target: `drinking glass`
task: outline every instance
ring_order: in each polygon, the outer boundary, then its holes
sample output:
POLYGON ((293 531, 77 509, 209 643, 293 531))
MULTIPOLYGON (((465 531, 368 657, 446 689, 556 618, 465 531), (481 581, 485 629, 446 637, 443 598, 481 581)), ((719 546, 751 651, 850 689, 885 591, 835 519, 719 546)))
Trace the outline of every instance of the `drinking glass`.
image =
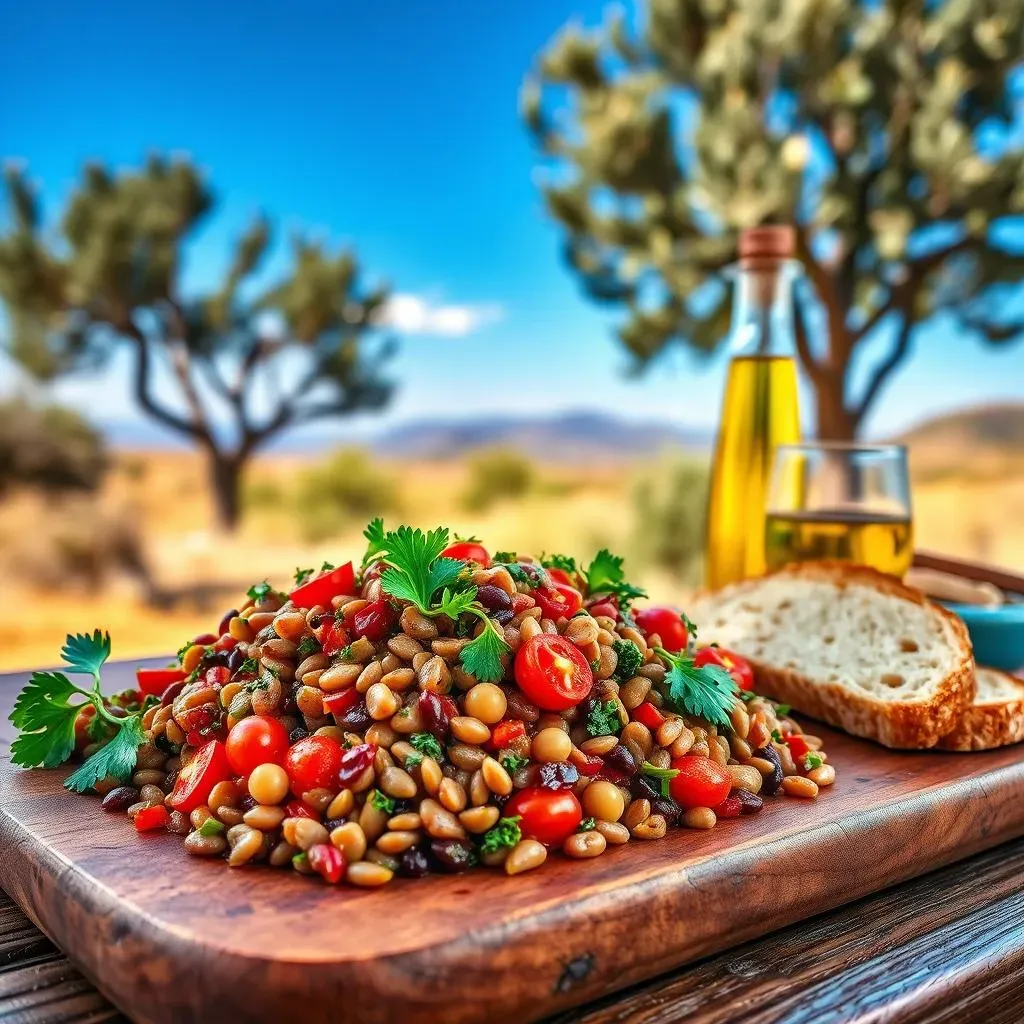
POLYGON ((831 559, 866 565, 901 578, 911 566, 913 555, 913 533, 907 455, 905 446, 831 442, 780 445, 776 451, 768 494, 766 514, 766 559, 769 572, 790 563, 831 559))

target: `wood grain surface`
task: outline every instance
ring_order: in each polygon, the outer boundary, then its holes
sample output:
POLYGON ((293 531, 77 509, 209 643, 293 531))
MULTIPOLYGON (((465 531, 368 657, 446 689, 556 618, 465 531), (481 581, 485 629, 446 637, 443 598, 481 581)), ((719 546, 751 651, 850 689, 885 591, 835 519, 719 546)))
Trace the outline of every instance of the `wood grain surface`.
MULTIPOLYGON (((813 803, 773 799, 757 817, 726 822, 710 833, 676 831, 660 842, 630 844, 584 865, 556 857, 541 871, 513 878, 487 871, 395 883, 379 892, 326 887, 308 879, 260 867, 236 871, 186 857, 176 836, 138 836, 124 817, 105 815, 93 798, 71 796, 60 787, 63 772, 21 772, 5 766, 0 777, 0 845, 0 884, 118 1005, 139 1021, 285 1019, 301 1005, 303 1019, 366 1021, 526 1021, 568 1008, 860 897, 1024 833, 1024 769, 1018 748, 984 754, 900 753, 821 730, 840 775, 839 785, 813 803)), ((1009 940, 994 928, 992 956, 1009 940)))

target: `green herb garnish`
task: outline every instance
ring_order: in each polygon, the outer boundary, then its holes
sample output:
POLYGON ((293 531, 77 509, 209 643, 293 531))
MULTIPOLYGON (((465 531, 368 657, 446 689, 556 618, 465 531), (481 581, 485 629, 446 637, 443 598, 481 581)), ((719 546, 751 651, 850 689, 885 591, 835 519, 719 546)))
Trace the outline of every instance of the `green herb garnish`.
POLYGON ((820 767, 824 764, 824 759, 816 752, 811 751, 807 753, 804 762, 804 768, 806 771, 810 771, 820 767))
POLYGON ((513 775, 517 771, 529 763, 529 758, 518 755, 511 751, 508 751, 501 754, 499 758, 499 762, 509 775, 513 775))
POLYGON ((662 796, 670 797, 670 783, 679 773, 679 769, 667 768, 659 768, 649 762, 644 761, 641 770, 644 775, 658 780, 662 796))
POLYGON ((101 779, 110 775, 124 781, 135 767, 137 749, 145 740, 141 724, 142 708, 118 718, 107 708, 100 691, 100 670, 110 656, 111 646, 109 634, 95 630, 93 634, 68 635, 61 656, 70 674, 92 676, 92 686, 88 690, 75 684, 62 672, 36 672, 17 698, 9 719, 20 733, 11 746, 11 761, 23 767, 56 767, 69 758, 75 747, 75 722, 81 710, 90 705, 94 706, 96 719, 103 721, 112 738, 94 753, 65 780, 65 787, 76 792, 85 792, 101 779))
POLYGON ((783 703, 775 705, 775 710, 776 714, 784 716, 788 715, 792 709, 790 705, 783 703))
POLYGON ((542 555, 540 560, 542 565, 546 568, 556 568, 572 575, 578 572, 578 567, 575 558, 565 555, 556 553, 551 555, 542 555))
POLYGON ((321 646, 315 637, 307 635, 302 637, 297 646, 297 653, 299 657, 306 658, 321 651, 321 646))
POLYGON ((226 831, 224 823, 212 817, 205 819, 198 830, 200 834, 206 837, 211 837, 221 835, 226 831))
POLYGON ((495 853, 506 848, 510 849, 514 847, 520 842, 522 835, 519 824, 520 818, 516 817, 501 818, 497 824, 485 833, 480 849, 483 854, 495 853))
POLYGON ((596 829, 596 818, 590 817, 582 820, 578 826, 576 831, 579 833, 590 831, 596 829))
POLYGON ((633 641, 626 639, 615 640, 612 646, 618 658, 615 672, 613 677, 617 680, 623 682, 633 677, 644 662, 644 657, 639 648, 633 641))
POLYGON ((619 601, 620 608, 626 608, 634 599, 648 597, 647 592, 630 584, 625 581, 623 569, 623 558, 612 554, 606 549, 601 549, 591 562, 584 574, 590 596, 601 593, 615 594, 619 601))
POLYGON ((415 752, 408 755, 405 760, 404 766, 407 770, 418 767, 424 761, 424 755, 419 752, 415 752))
POLYGON ((784 738, 781 733, 778 729, 773 729, 771 733, 772 740, 776 743, 780 744, 784 744, 785 742, 784 738))
POLYGON ((315 572, 315 568, 307 568, 305 569, 297 567, 294 572, 294 581, 297 586, 301 585, 313 576, 315 572))
POLYGON ((432 734, 425 732, 413 733, 409 740, 410 744, 423 755, 429 756, 440 763, 444 758, 444 750, 440 743, 432 734))
POLYGON ((382 812, 390 815, 394 813, 395 807, 395 800, 388 796, 378 789, 374 789, 370 795, 369 801, 374 808, 382 812))
POLYGON ((254 585, 247 590, 247 595, 254 603, 258 603, 265 599, 272 591, 272 586, 265 580, 262 582, 254 585))
POLYGON ((590 736, 615 735, 621 730, 622 725, 617 702, 613 700, 598 702, 589 713, 586 725, 587 732, 590 736))
POLYGON ((710 664, 697 667, 686 652, 672 653, 662 648, 656 648, 656 652, 670 667, 665 680, 669 688, 669 697, 677 709, 721 727, 731 728, 729 713, 739 688, 731 675, 721 666, 710 664))
POLYGON ((330 572, 334 570, 336 566, 328 561, 324 560, 321 566, 320 572, 330 572))
POLYGON ((493 561, 497 563, 509 564, 513 564, 517 562, 517 553, 509 551, 501 551, 494 554, 493 561))

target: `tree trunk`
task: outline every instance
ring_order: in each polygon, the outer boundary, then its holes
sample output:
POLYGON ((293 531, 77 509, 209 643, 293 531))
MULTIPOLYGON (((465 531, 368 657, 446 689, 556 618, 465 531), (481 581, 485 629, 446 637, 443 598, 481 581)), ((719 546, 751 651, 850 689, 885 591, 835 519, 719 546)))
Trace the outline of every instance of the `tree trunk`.
POLYGON ((845 405, 845 372, 831 373, 826 371, 821 373, 813 382, 816 402, 816 429, 817 439, 821 441, 851 441, 856 438, 859 426, 858 418, 845 405))
POLYGON ((232 532, 239 526, 241 511, 241 478, 244 462, 238 455, 227 456, 214 451, 209 454, 209 467, 216 519, 219 527, 228 532, 232 532))

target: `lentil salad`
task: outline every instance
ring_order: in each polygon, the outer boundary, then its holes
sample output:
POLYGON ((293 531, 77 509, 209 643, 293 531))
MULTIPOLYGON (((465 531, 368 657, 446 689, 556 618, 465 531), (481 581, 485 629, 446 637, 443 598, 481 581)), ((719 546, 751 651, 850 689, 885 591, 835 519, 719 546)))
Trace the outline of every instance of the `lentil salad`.
POLYGON ((754 693, 751 667, 730 652, 697 644, 697 627, 676 609, 632 607, 647 594, 625 580, 621 560, 603 550, 586 567, 566 556, 491 555, 476 539, 451 543, 447 530, 386 529, 374 519, 362 563, 300 570, 288 593, 258 582, 213 632, 186 643, 168 669, 139 669, 137 690, 104 699, 98 686, 111 641, 99 632, 69 638, 63 652, 67 673, 92 677, 92 688, 80 687, 62 673, 35 673, 10 716, 22 733, 11 748, 14 762, 33 768, 84 757, 65 785, 99 794, 105 811, 125 812, 140 832, 165 830, 181 834, 189 855, 225 858, 231 867, 258 862, 369 888, 434 871, 459 872, 479 863, 515 874, 541 866, 553 849, 580 860, 602 855, 609 846, 662 838, 670 827, 710 829, 720 820, 758 813, 766 796, 813 798, 836 778, 820 738, 805 733, 786 707, 754 693))

